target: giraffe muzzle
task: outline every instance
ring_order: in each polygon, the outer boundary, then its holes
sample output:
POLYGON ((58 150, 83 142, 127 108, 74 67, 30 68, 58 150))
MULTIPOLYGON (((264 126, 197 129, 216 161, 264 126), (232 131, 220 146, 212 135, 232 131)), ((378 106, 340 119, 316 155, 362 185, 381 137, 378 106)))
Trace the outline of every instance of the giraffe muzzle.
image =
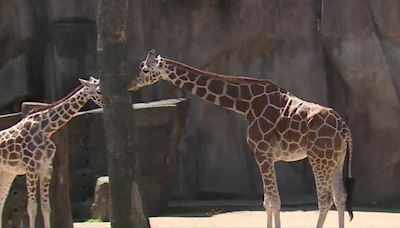
POLYGON ((137 79, 133 79, 130 83, 127 88, 129 92, 130 91, 135 92, 139 90, 138 83, 137 79))

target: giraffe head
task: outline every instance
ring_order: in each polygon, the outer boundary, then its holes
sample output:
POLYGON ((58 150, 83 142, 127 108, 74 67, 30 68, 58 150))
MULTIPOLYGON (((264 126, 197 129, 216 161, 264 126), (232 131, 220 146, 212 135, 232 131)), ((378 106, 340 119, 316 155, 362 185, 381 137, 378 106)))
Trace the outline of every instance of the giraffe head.
POLYGON ((151 50, 150 50, 146 58, 143 62, 141 62, 139 69, 139 75, 133 79, 128 88, 131 91, 137 91, 141 88, 155 83, 164 77, 166 77, 165 66, 165 61, 160 55, 156 56, 155 50, 153 49, 151 50))
POLYGON ((100 80, 92 77, 91 76, 89 81, 83 79, 79 79, 84 88, 85 92, 93 102, 97 105, 101 107, 103 107, 102 96, 100 86, 100 80))

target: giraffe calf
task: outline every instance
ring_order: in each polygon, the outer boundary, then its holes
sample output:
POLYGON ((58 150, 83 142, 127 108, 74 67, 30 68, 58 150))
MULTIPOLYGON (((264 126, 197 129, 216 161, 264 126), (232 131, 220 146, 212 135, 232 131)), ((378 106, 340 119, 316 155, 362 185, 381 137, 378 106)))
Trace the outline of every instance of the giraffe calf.
POLYGON ((81 85, 64 98, 52 104, 32 111, 15 125, 7 129, 0 131, 0 225, 2 228, 2 214, 5 201, 7 197, 14 178, 18 175, 26 175, 26 181, 28 196, 27 210, 29 218, 29 227, 33 228, 34 226, 38 207, 36 198, 37 184, 39 182, 41 201, 41 206, 45 228, 50 228, 50 213, 49 190, 53 167, 52 162, 57 148, 51 139, 52 134, 54 133, 74 117, 74 116, 87 101, 91 100, 102 107, 102 99, 99 86, 99 80, 91 77, 89 82, 81 79, 81 85))

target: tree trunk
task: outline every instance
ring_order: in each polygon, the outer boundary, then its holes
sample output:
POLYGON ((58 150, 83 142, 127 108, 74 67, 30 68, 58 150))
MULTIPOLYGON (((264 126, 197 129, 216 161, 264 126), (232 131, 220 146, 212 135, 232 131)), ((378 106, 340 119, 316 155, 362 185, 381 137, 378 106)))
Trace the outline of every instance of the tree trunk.
POLYGON ((134 150, 134 122, 132 113, 131 99, 127 87, 129 79, 127 72, 127 59, 128 55, 127 38, 128 4, 128 0, 100 0, 98 7, 98 16, 97 18, 98 30, 97 48, 101 82, 101 87, 103 95, 104 109, 104 124, 106 132, 108 151, 108 173, 110 181, 111 217, 111 226, 116 228, 123 227, 149 227, 149 220, 143 209, 140 190, 140 168, 138 167, 137 156, 134 150))

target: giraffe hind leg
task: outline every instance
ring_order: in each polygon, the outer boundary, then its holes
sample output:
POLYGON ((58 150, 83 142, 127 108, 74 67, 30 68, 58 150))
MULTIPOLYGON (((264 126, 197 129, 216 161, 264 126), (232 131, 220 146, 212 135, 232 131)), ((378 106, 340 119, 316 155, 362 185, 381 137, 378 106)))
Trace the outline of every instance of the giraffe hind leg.
POLYGON ((50 164, 43 173, 41 177, 40 178, 40 187, 41 203, 41 207, 44 223, 44 228, 50 228, 50 215, 51 211, 49 198, 49 190, 53 168, 50 164))
POLYGON ((3 227, 3 222, 2 218, 4 206, 5 206, 5 202, 9 193, 10 188, 16 175, 5 171, 4 170, 0 170, 0 181, 1 179, 0 186, 0 227, 3 227))
POLYGON ((36 195, 37 187, 38 175, 35 173, 27 173, 26 176, 26 182, 27 186, 28 198, 27 211, 29 219, 29 226, 30 228, 34 228, 35 226, 35 222, 37 211, 38 204, 37 203, 36 195))
POLYGON ((332 180, 333 197, 335 205, 337 209, 338 213, 339 224, 339 228, 344 228, 344 213, 345 211, 347 194, 345 188, 342 175, 343 173, 343 159, 342 159, 336 169, 334 170, 332 180))
POLYGON ((41 205, 41 209, 43 217, 44 223, 44 228, 50 228, 51 224, 50 223, 50 215, 51 211, 50 202, 50 194, 49 190, 50 190, 51 179, 53 171, 52 160, 53 159, 55 154, 56 148, 55 144, 51 141, 48 141, 46 155, 47 153, 47 159, 43 163, 41 168, 40 177, 40 185, 41 205))

